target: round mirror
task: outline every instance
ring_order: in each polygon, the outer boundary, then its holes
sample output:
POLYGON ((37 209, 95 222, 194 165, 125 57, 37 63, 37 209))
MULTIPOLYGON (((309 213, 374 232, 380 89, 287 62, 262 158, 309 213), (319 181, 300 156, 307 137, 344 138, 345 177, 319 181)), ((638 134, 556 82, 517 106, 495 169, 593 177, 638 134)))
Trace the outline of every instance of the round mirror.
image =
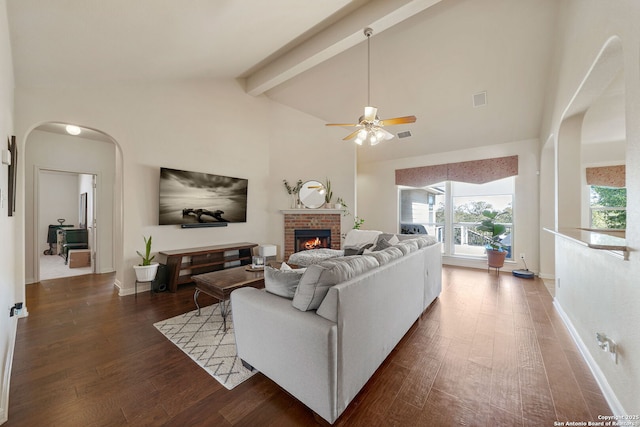
POLYGON ((307 208, 315 209, 321 207, 325 202, 325 188, 323 184, 317 181, 310 180, 304 183, 301 188, 299 192, 299 198, 301 203, 307 208))

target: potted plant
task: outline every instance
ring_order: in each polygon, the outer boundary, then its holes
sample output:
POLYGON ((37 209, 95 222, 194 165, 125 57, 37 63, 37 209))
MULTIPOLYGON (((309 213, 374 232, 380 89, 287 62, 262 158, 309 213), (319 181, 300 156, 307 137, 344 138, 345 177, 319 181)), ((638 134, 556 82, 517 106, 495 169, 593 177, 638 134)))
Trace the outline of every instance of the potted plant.
POLYGON ((325 200, 325 207, 328 208, 332 208, 331 202, 333 195, 331 188, 331 183, 330 181, 327 177, 324 186, 325 194, 324 192, 325 200))
POLYGON ((140 251, 136 251, 138 255, 142 258, 142 263, 138 265, 134 265, 136 276, 138 282, 150 282, 154 280, 158 269, 159 264, 156 262, 152 262, 156 255, 152 256, 151 255, 152 235, 148 239, 143 236, 145 244, 145 252, 144 256, 140 251))
POLYGON ((484 232, 489 234, 489 239, 485 246, 489 267, 498 269, 503 267, 507 252, 504 248, 507 247, 501 243, 501 237, 506 231, 506 227, 503 225, 496 222, 497 218, 504 213, 492 210, 485 210, 481 213, 485 218, 477 225, 477 230, 484 232))

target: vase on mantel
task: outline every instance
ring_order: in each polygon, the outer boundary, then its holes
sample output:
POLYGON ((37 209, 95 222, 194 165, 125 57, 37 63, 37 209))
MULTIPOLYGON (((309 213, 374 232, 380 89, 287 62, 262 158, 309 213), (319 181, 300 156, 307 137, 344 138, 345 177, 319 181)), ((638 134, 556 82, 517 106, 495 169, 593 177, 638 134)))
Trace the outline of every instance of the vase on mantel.
POLYGON ((297 207, 297 196, 295 193, 291 193, 293 194, 290 194, 291 198, 291 209, 296 209, 297 207))

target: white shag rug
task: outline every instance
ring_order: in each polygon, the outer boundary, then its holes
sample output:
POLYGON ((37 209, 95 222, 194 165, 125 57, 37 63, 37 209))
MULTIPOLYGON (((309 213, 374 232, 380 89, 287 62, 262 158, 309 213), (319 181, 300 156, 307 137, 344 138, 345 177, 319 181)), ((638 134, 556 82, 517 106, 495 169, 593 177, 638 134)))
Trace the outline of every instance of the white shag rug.
POLYGON ((200 316, 196 316, 196 310, 153 324, 161 333, 224 386, 230 390, 255 374, 258 371, 251 371, 245 368, 237 356, 232 317, 231 311, 227 316, 227 331, 223 332, 223 322, 218 303, 210 306, 202 307, 200 316))

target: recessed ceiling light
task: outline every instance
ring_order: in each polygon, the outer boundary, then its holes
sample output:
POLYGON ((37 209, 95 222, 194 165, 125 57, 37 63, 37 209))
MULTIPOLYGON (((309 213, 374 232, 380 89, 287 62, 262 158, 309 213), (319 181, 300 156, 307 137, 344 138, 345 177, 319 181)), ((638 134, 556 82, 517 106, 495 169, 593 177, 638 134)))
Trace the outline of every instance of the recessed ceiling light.
POLYGON ((77 126, 73 125, 67 125, 66 128, 66 130, 69 134, 74 135, 79 135, 81 132, 81 128, 77 126))

